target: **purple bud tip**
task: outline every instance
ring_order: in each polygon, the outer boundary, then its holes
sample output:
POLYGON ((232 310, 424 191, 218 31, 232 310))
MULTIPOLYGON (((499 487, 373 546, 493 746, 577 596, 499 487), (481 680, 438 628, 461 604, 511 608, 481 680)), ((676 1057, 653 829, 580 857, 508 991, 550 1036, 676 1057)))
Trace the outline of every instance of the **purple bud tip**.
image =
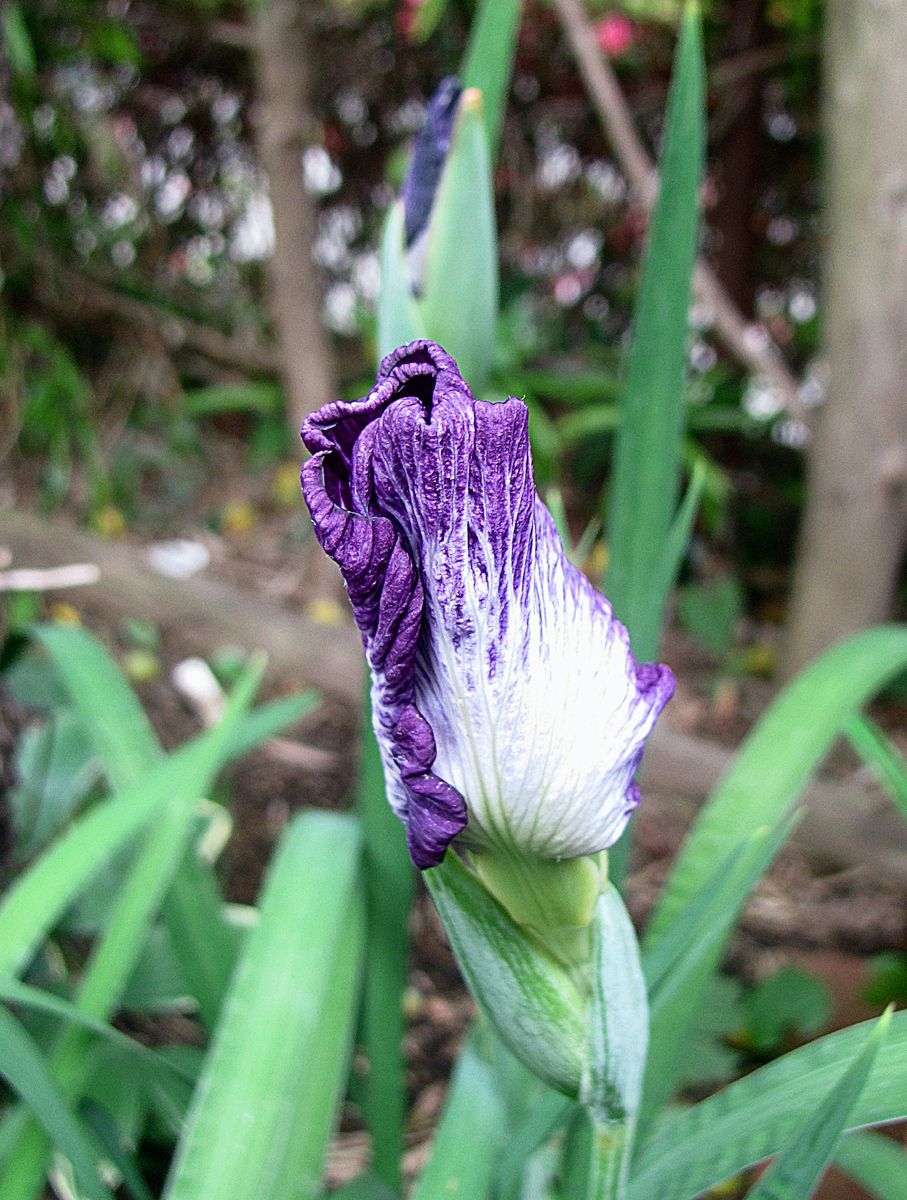
POLYGON ((428 223, 435 195, 448 152, 463 86, 455 75, 443 79, 430 100, 424 124, 416 140, 409 169, 402 190, 404 213, 405 243, 408 248, 413 244, 428 223))

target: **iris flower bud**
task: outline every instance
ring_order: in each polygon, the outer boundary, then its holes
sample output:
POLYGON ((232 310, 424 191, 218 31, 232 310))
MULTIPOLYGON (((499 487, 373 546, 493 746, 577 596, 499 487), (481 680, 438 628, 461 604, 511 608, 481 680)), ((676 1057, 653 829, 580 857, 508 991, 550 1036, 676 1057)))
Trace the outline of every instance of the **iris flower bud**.
MULTIPOLYGON (((410 854, 419 869, 436 866, 452 842, 486 864, 490 887, 501 863, 545 863, 594 855, 617 841, 640 797, 635 778, 647 736, 674 687, 668 667, 636 663, 625 631, 606 600, 569 561, 551 518, 533 486, 526 406, 516 398, 491 404, 474 400, 453 359, 432 341, 416 341, 393 352, 381 363, 375 387, 360 401, 330 403, 308 418, 301 434, 312 456, 302 468, 302 486, 317 538, 342 571, 371 670, 373 719, 384 765, 389 802, 405 824, 410 854)), ((588 902, 598 894, 596 866, 588 902)))
POLYGON ((421 292, 430 217, 451 144, 463 89, 457 77, 451 76, 443 80, 434 93, 428 106, 425 121, 416 139, 401 195, 404 218, 404 241, 412 288, 416 296, 421 292))

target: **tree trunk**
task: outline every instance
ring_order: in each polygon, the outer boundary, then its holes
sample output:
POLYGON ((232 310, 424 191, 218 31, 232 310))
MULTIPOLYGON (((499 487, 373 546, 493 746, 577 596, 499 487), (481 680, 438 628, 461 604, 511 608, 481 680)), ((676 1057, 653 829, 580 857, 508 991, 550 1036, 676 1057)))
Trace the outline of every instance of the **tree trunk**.
MULTIPOLYGON (((732 107, 732 116, 718 147, 720 179, 719 199, 712 216, 711 225, 719 238, 713 255, 716 272, 741 313, 750 315, 753 310, 754 273, 753 268, 756 240, 753 217, 760 180, 760 163, 763 140, 762 121, 762 76, 754 72, 724 94, 724 104, 732 107)), ((729 57, 756 51, 763 41, 765 30, 762 0, 736 0, 732 8, 724 53, 729 57)))
POLYGON ((335 397, 330 344, 320 314, 321 286, 312 256, 317 217, 316 203, 303 185, 302 154, 311 133, 308 78, 311 51, 302 0, 262 0, 255 8, 255 62, 260 109, 256 130, 259 158, 268 178, 277 247, 269 265, 270 283, 270 305, 280 346, 289 417, 295 435, 306 415, 335 397))
POLYGON ((791 675, 835 640, 889 616, 907 531, 907 4, 904 0, 829 0, 826 11, 827 240, 825 278, 825 348, 830 374, 829 393, 820 414, 809 459, 808 495, 791 606, 785 669, 791 675))

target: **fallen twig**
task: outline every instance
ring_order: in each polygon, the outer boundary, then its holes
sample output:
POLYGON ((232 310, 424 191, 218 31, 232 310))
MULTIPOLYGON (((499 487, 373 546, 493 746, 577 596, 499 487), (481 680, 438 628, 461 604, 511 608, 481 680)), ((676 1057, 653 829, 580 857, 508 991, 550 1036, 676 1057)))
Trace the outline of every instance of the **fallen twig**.
MULTIPOLYGON (((81 563, 41 569, 27 568, 0 571, 0 592, 23 591, 41 592, 96 584, 100 580, 101 572, 97 565, 92 563, 81 563)), ((0 552, 0 566, 4 560, 0 552)))

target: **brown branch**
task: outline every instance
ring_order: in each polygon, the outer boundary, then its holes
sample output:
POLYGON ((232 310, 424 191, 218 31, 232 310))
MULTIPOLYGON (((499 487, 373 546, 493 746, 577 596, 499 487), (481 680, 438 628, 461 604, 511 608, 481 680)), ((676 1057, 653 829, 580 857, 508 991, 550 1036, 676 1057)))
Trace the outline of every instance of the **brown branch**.
MULTIPOLYGON (((651 209, 657 194, 657 176, 654 165, 634 126, 630 110, 610 63, 600 52, 592 25, 578 0, 553 0, 589 96, 618 163, 626 177, 636 201, 644 208, 651 209)), ((693 283, 695 296, 710 320, 716 338, 728 353, 748 370, 765 378, 782 400, 789 415, 805 421, 806 413, 796 382, 764 327, 747 321, 737 308, 709 265, 701 258, 697 261, 693 283)))
POLYGON ((139 328, 153 331, 170 351, 189 348, 216 362, 248 374, 278 375, 280 366, 277 349, 256 336, 231 335, 197 321, 176 314, 152 302, 131 296, 86 274, 56 262, 44 261, 35 280, 35 293, 42 303, 65 316, 87 312, 94 316, 109 316, 139 328))

